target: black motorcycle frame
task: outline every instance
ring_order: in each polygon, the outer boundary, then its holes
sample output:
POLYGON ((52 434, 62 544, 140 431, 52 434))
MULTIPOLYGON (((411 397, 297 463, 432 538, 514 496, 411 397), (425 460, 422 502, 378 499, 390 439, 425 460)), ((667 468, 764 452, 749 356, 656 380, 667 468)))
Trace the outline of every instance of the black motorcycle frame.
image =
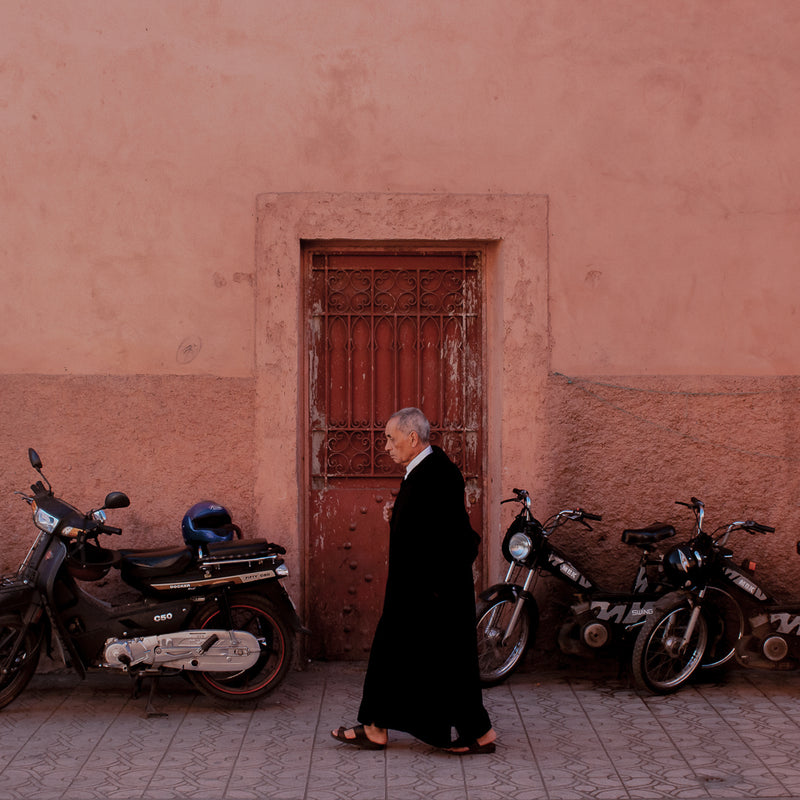
POLYGON ((102 508, 85 514, 56 496, 43 475, 38 454, 30 449, 29 461, 43 479, 31 485, 32 496, 20 493, 33 509, 38 535, 15 574, 0 579, 0 708, 18 696, 32 675, 42 649, 59 656, 83 678, 93 669, 117 669, 138 679, 185 673, 200 690, 227 701, 249 700, 274 689, 285 675, 293 655, 293 634, 305 630, 280 580, 288 575, 281 547, 260 538, 153 550, 112 550, 99 546, 98 536, 121 534, 121 530, 105 524, 107 509, 125 508, 130 502, 124 493, 110 492, 102 508), (112 567, 119 570, 123 582, 140 593, 134 601, 115 606, 88 593, 83 584, 103 578, 112 567), (149 661, 154 638, 162 660, 149 661), (174 652, 164 656, 162 645, 173 646, 174 652), (138 662, 127 653, 132 648, 141 656, 138 662), (243 619, 253 632, 239 629, 243 619), (110 652, 118 654, 116 660, 105 660, 110 652), (281 658, 274 670, 268 663, 281 658))

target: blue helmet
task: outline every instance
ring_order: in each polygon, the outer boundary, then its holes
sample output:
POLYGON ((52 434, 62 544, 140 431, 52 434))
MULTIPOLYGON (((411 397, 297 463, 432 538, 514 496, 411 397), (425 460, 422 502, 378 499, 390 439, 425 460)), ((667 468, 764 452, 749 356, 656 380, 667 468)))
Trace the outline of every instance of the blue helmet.
POLYGON ((232 522, 231 516, 227 509, 214 501, 201 501, 192 506, 185 514, 182 521, 182 532, 184 540, 187 544, 194 544, 230 541, 233 537, 236 527, 232 522))

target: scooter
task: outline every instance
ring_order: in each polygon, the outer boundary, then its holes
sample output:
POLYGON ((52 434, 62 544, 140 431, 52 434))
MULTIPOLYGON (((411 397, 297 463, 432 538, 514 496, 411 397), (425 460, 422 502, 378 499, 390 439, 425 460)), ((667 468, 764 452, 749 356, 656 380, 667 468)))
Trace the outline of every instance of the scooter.
POLYGON ((42 479, 31 485, 31 496, 17 491, 31 507, 38 534, 16 573, 0 577, 0 709, 20 695, 35 672, 42 650, 58 657, 83 679, 91 671, 102 670, 131 675, 138 691, 145 676, 153 679, 146 713, 156 714, 152 701, 159 677, 182 674, 201 692, 225 702, 251 701, 274 690, 285 677, 292 663, 295 633, 307 632, 280 580, 288 576, 283 547, 262 539, 234 539, 242 534, 223 505, 208 501, 193 505, 182 520, 184 546, 150 550, 106 549, 98 537, 120 535, 122 530, 106 524, 106 510, 126 508, 131 502, 123 492, 108 493, 102 507, 85 514, 56 495, 43 473, 41 458, 30 448, 29 461, 42 479), (115 606, 88 593, 84 584, 101 580, 112 568, 118 570, 122 581, 137 592, 136 600, 115 606))
MULTIPOLYGON (((652 627, 651 621, 665 608, 665 597, 674 598, 673 592, 685 585, 686 576, 674 567, 674 558, 689 545, 671 547, 665 555, 657 551, 657 545, 677 535, 674 526, 656 523, 643 528, 624 529, 621 536, 622 542, 640 549, 640 560, 629 592, 604 591, 574 560, 550 541, 552 534, 568 522, 576 522, 591 530, 587 520, 599 521, 601 517, 578 508, 562 510, 542 524, 533 515, 528 491, 513 489, 515 495, 502 503, 518 502, 521 507, 505 534, 501 550, 509 565, 504 580, 482 592, 477 607, 477 627, 480 677, 484 687, 501 683, 518 668, 535 637, 540 611, 533 589, 542 574, 555 576, 574 590, 573 600, 560 626, 557 642, 562 653, 583 657, 613 654, 628 657, 642 639, 641 631, 652 627)), ((735 601, 728 590, 731 584, 743 586, 748 583, 745 574, 728 564, 726 574, 710 580, 706 601, 709 612, 713 609, 713 625, 709 623, 708 636, 694 666, 708 672, 716 671, 733 662, 743 623, 735 601)), ((634 679, 638 669, 634 658, 634 679)))
POLYGON ((530 497, 527 491, 514 488, 514 496, 501 503, 517 502, 522 506, 507 530, 502 546, 503 557, 510 563, 504 580, 484 591, 480 596, 477 608, 477 626, 480 678, 484 687, 501 683, 518 668, 535 636, 539 619, 539 607, 533 591, 540 574, 551 574, 570 586, 575 593, 574 600, 560 627, 558 645, 565 654, 587 656, 609 651, 623 643, 633 629, 641 626, 654 609, 656 600, 666 591, 659 583, 656 572, 660 559, 655 553, 657 543, 676 535, 671 525, 654 524, 645 528, 624 530, 621 541, 641 549, 640 560, 630 593, 605 592, 566 554, 551 543, 550 536, 568 521, 578 522, 591 531, 588 521, 600 521, 601 517, 578 508, 562 510, 542 524, 533 516, 530 497))
POLYGON ((780 604, 755 581, 755 562, 746 559, 739 565, 733 562, 733 553, 726 545, 732 531, 743 530, 753 535, 773 533, 775 529, 753 520, 735 521, 721 527, 713 533, 706 533, 703 527, 705 510, 703 502, 693 497, 689 503, 677 502, 693 511, 696 519, 695 534, 690 541, 670 549, 663 558, 663 571, 677 589, 662 598, 652 616, 637 634, 632 663, 634 680, 638 688, 657 694, 673 692, 689 680, 703 661, 704 655, 718 640, 722 631, 733 644, 736 661, 742 666, 770 669, 796 669, 800 664, 800 603, 780 604))

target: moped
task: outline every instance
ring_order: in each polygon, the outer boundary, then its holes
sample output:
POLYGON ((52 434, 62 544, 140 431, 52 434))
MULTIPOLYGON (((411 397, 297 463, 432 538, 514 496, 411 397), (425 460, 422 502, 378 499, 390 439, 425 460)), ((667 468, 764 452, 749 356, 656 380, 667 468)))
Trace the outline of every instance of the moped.
POLYGON ((108 510, 126 508, 131 502, 123 492, 110 492, 100 508, 85 513, 57 496, 44 476, 39 455, 30 448, 29 461, 42 479, 31 485, 31 494, 19 493, 31 508, 36 537, 16 572, 0 577, 0 709, 16 698, 32 678, 43 650, 55 655, 84 679, 89 672, 100 670, 129 674, 140 685, 143 677, 153 678, 147 713, 154 712, 151 699, 159 676, 184 674, 199 691, 226 702, 251 701, 275 689, 285 677, 292 661, 295 633, 305 631, 290 598, 280 581, 288 575, 284 548, 267 540, 234 538, 238 530, 225 507, 210 501, 195 504, 183 518, 183 545, 158 549, 110 549, 100 545, 100 537, 121 535, 121 529, 106 524, 108 510), (91 594, 86 586, 103 578, 112 568, 119 571, 122 581, 135 592, 135 600, 114 605, 91 594))
POLYGON ((552 534, 567 522, 577 522, 592 531, 587 520, 600 521, 601 517, 578 508, 562 510, 542 524, 533 515, 528 491, 513 489, 514 496, 501 503, 519 503, 520 509, 507 530, 502 545, 502 552, 509 565, 504 579, 481 593, 477 608, 477 629, 481 680, 484 686, 497 685, 517 669, 536 635, 540 613, 534 590, 539 577, 544 574, 553 575, 570 586, 575 592, 574 600, 560 628, 557 644, 564 653, 587 656, 610 650, 621 643, 652 614, 657 600, 666 590, 656 575, 660 559, 655 553, 657 544, 676 535, 671 525, 654 524, 644 528, 623 530, 622 541, 641 550, 640 560, 630 592, 624 593, 603 591, 575 561, 550 541, 552 534))
POLYGON ((662 567, 666 578, 677 588, 659 601, 654 613, 637 634, 633 652, 632 671, 637 687, 653 693, 664 694, 675 691, 690 679, 704 660, 705 654, 721 640, 732 643, 736 662, 743 666, 772 669, 796 669, 800 664, 800 603, 779 604, 755 580, 755 563, 747 558, 738 566, 733 560, 733 553, 726 545, 732 531, 743 530, 751 534, 765 534, 775 532, 773 527, 750 520, 730 522, 708 535, 703 528, 705 509, 703 502, 693 497, 689 503, 677 501, 693 511, 695 516, 695 532, 692 539, 669 550, 664 556, 662 567))

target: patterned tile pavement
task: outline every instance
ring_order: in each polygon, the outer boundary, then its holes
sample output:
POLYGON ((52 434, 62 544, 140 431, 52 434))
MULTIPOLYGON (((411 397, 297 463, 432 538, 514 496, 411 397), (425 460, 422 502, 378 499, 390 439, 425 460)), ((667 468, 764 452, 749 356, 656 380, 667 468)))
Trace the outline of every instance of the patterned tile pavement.
POLYGON ((132 698, 127 678, 111 675, 91 675, 85 682, 65 672, 37 674, 25 694, 0 712, 0 800, 180 799, 215 800, 585 800, 741 800, 800 800, 800 675, 733 671, 719 684, 693 685, 669 697, 641 696, 614 673, 581 669, 520 674, 484 695, 500 738, 496 755, 456 759, 404 735, 394 735, 389 748, 379 752, 360 751, 335 743, 327 732, 342 723, 352 724, 360 696, 364 665, 311 663, 303 672, 293 672, 277 693, 249 707, 222 706, 198 694, 180 678, 162 682, 157 707, 168 716, 146 717, 144 697, 132 698))

